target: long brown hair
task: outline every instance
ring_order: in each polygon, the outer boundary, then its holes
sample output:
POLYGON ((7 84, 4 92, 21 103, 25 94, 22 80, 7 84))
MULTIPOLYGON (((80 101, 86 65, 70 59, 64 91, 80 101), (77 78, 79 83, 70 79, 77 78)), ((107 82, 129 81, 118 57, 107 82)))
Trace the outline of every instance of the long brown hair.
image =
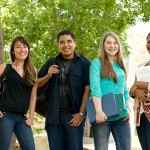
POLYGON ((104 44, 107 37, 110 36, 114 38, 115 38, 116 42, 117 40, 118 46, 118 51, 115 56, 116 62, 118 62, 121 67, 124 71, 127 78, 127 73, 125 65, 124 65, 122 53, 121 45, 120 41, 118 37, 115 33, 111 32, 109 32, 105 34, 104 35, 101 40, 100 47, 100 55, 99 57, 101 61, 102 67, 101 76, 100 74, 101 78, 105 78, 109 79, 113 78, 114 82, 117 83, 117 76, 115 72, 112 67, 111 62, 109 60, 104 48, 104 44))
POLYGON ((18 41, 26 45, 27 45, 28 49, 28 55, 26 59, 25 58, 24 67, 23 65, 24 69, 24 74, 23 79, 24 79, 26 84, 30 86, 33 86, 35 83, 36 76, 36 72, 32 62, 32 58, 30 50, 30 47, 28 42, 25 38, 21 36, 18 36, 14 38, 11 44, 10 50, 10 54, 12 62, 14 62, 16 58, 15 59, 14 48, 14 44, 18 41))

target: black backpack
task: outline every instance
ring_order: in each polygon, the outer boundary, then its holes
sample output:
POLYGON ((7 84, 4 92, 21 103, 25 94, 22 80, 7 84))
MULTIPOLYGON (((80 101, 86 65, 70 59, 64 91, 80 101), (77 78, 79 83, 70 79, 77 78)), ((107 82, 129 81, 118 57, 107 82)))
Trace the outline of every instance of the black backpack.
MULTIPOLYGON (((35 112, 40 115, 44 117, 45 119, 46 115, 46 104, 47 90, 49 86, 50 83, 48 82, 46 85, 41 88, 38 88, 37 90, 37 94, 36 105, 35 112)), ((52 60, 52 64, 56 64, 56 57, 51 58, 52 60)))
POLYGON ((38 88, 37 93, 36 105, 35 112, 40 115, 44 117, 46 117, 46 98, 48 86, 50 84, 46 84, 44 87, 40 88, 38 88))

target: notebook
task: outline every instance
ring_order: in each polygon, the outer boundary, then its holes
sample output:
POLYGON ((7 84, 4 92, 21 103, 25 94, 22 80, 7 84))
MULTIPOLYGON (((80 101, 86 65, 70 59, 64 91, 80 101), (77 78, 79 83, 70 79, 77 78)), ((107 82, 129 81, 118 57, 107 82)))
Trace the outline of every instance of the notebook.
POLYGON ((114 95, 118 109, 120 118, 122 116, 124 116, 124 109, 123 98, 123 94, 121 93, 114 93, 114 95))
MULTIPOLYGON (((118 109, 117 106, 114 95, 113 93, 108 93, 110 94, 107 94, 103 96, 101 101, 102 103, 102 109, 106 115, 108 117, 106 118, 111 118, 119 115, 118 109)), ((87 108, 87 112, 89 119, 89 121, 91 124, 95 122, 96 120, 96 113, 93 101, 92 100, 88 100, 85 102, 86 110, 87 108)))

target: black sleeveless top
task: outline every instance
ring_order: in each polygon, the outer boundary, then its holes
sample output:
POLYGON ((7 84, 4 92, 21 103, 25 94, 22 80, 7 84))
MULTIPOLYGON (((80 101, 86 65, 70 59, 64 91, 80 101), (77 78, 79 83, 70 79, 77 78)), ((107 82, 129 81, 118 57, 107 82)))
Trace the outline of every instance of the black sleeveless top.
POLYGON ((6 75, 5 86, 4 93, 1 97, 0 95, 0 111, 5 112, 11 112, 19 114, 26 114, 29 108, 31 94, 32 88, 34 86, 27 86, 25 83, 24 79, 18 74, 16 70, 11 67, 7 73, 6 75))

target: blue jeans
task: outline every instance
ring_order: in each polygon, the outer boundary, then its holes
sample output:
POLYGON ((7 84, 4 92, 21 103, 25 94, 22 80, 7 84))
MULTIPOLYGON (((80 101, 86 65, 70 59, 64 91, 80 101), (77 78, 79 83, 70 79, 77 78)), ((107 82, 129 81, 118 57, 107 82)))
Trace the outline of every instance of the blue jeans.
POLYGON ((137 127, 137 132, 139 139, 142 149, 143 150, 150 150, 150 123, 145 115, 145 113, 142 113, 141 116, 140 125, 141 126, 137 127))
POLYGON ((26 118, 22 115, 20 115, 12 113, 5 112, 3 117, 1 118, 0 119, 0 150, 9 150, 10 148, 10 146, 12 135, 14 132, 18 140, 22 150, 35 150, 35 148, 33 136, 32 131, 30 126, 27 126, 25 122, 26 118))
POLYGON ((131 148, 131 140, 130 123, 129 125, 128 121, 122 121, 122 119, 120 120, 115 121, 100 123, 95 123, 92 125, 93 129, 94 141, 95 146, 95 150, 108 150, 108 146, 110 133, 111 131, 115 141, 116 147, 117 150, 130 150, 131 148))
POLYGON ((50 148, 50 150, 83 150, 83 139, 84 125, 84 121, 82 122, 80 126, 76 127, 71 127, 68 123, 72 118, 72 114, 61 114, 60 117, 59 125, 50 125, 46 120, 46 129, 48 137, 49 144, 50 148))

